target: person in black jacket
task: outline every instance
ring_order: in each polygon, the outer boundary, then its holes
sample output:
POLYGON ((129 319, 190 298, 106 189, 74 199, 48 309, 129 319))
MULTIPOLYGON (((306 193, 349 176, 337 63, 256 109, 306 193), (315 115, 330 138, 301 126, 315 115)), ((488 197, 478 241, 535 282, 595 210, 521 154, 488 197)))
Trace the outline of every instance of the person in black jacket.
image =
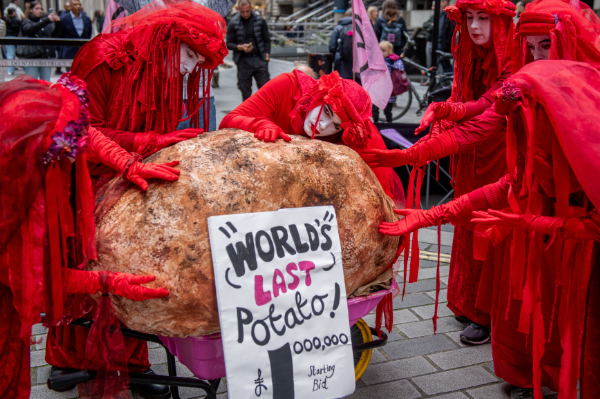
POLYGON ((353 79, 353 59, 352 36, 348 36, 348 32, 352 32, 352 9, 350 8, 345 12, 345 17, 339 20, 338 24, 334 29, 331 35, 329 45, 329 51, 334 57, 334 70, 338 71, 340 75, 343 79, 353 79))
MULTIPOLYGON (((42 4, 38 1, 29 3, 28 17, 23 20, 21 26, 22 33, 24 37, 41 38, 60 37, 62 30, 62 24, 60 18, 56 13, 52 13, 47 16, 43 17, 43 9, 42 4)), ((25 74, 29 75, 36 79, 50 81, 51 71, 51 67, 24 67, 25 74)), ((34 58, 56 58, 54 46, 39 46, 42 51, 41 55, 34 58)))
MULTIPOLYGON (((6 29, 6 37, 18 37, 20 32, 21 23, 14 8, 7 8, 5 17, 6 29)), ((6 58, 10 60, 15 59, 16 47, 15 45, 6 45, 6 58)), ((15 71, 15 67, 8 67, 7 70, 8 75, 12 75, 15 71)))
MULTIPOLYGON (((83 12, 80 0, 72 0, 70 3, 70 12, 63 12, 61 19, 63 26, 62 38, 71 39, 90 39, 92 35, 92 20, 83 12)), ((73 59, 81 47, 82 46, 62 46, 62 53, 60 58, 67 59, 73 59)))
POLYGON ((378 41, 380 42, 384 40, 391 42, 394 48, 394 53, 400 56, 406 43, 405 32, 408 32, 406 22, 400 14, 399 11, 398 6, 395 0, 387 0, 383 3, 382 10, 382 16, 377 18, 374 26, 374 30, 378 41))
MULTIPOLYGON (((454 30, 454 24, 449 18, 447 14, 444 10, 449 4, 449 0, 441 0, 440 6, 441 10, 439 24, 438 49, 444 52, 451 52, 451 48, 452 38, 454 30)), ((445 59, 440 61, 440 65, 445 73, 449 73, 454 72, 450 61, 451 60, 445 59)))
POLYGON ((228 49, 233 50, 233 59, 237 66, 238 86, 241 92, 244 101, 252 95, 252 76, 256 80, 256 84, 259 89, 270 80, 268 68, 269 55, 271 50, 270 37, 266 21, 259 15, 252 11, 252 6, 249 0, 240 0, 238 7, 239 13, 232 17, 228 25, 226 39, 228 49))

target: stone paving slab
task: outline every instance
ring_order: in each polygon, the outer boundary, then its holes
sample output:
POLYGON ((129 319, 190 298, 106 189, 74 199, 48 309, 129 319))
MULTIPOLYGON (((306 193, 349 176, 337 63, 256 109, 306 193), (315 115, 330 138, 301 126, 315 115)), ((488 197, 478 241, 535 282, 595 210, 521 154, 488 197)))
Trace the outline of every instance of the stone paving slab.
POLYGON ((368 385, 372 385, 385 382, 413 377, 425 374, 435 373, 437 369, 423 357, 415 357, 413 358, 405 359, 369 366, 361 378, 362 381, 368 385))
MULTIPOLYGON (((400 332, 407 336, 409 338, 414 338, 432 335, 433 333, 433 323, 431 319, 413 323, 402 324, 398 326, 400 332)), ((463 324, 458 322, 454 317, 444 317, 442 318, 438 318, 437 323, 437 333, 442 333, 456 331, 462 331, 464 328, 463 324)))
POLYGON ((436 353, 428 356, 431 361, 443 370, 447 370, 457 368, 479 364, 492 361, 492 356, 491 345, 481 345, 479 346, 468 347, 449 352, 436 353))
POLYGON ((428 395, 432 395, 442 393, 455 391, 487 384, 498 381, 496 377, 480 366, 464 368, 418 377, 412 379, 413 382, 428 395))

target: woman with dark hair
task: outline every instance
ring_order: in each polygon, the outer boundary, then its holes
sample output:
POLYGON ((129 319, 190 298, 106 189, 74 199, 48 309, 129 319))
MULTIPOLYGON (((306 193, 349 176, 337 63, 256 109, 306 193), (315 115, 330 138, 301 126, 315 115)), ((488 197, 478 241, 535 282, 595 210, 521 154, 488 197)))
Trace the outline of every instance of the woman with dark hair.
POLYGON ((394 53, 400 56, 406 42, 405 33, 408 33, 406 23, 400 14, 396 0, 387 0, 383 3, 382 12, 382 16, 376 19, 374 27, 375 33, 378 41, 386 40, 392 43, 394 47, 394 53))
MULTIPOLYGON (((62 24, 59 17, 55 12, 43 17, 43 7, 40 1, 34 1, 29 3, 26 13, 26 17, 22 22, 21 28, 24 37, 37 38, 43 38, 60 37, 62 30, 62 24)), ((29 75, 36 79, 40 79, 50 81, 51 75, 51 67, 24 67, 25 74, 29 75)), ((31 58, 43 58, 47 59, 56 57, 54 46, 38 46, 41 50, 40 54, 31 58)))

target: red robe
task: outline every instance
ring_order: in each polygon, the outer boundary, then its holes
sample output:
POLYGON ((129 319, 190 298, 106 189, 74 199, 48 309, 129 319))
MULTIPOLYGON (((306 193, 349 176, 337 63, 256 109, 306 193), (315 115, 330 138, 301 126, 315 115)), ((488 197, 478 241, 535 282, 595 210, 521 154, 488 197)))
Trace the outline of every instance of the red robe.
MULTIPOLYGON (((256 93, 227 115, 222 121, 219 128, 235 128, 254 133, 274 125, 280 128, 287 134, 295 134, 304 135, 301 125, 293 126, 293 116, 297 104, 301 97, 309 91, 313 80, 300 72, 282 74, 270 81, 256 93)), ((397 176, 392 168, 371 168, 387 195, 396 200, 398 205, 404 202, 404 193, 397 176)), ((385 143, 376 128, 368 121, 367 125, 370 130, 370 137, 365 148, 376 149, 386 149, 385 143)), ((321 140, 340 144, 344 144, 341 139, 342 133, 325 137, 321 140)))

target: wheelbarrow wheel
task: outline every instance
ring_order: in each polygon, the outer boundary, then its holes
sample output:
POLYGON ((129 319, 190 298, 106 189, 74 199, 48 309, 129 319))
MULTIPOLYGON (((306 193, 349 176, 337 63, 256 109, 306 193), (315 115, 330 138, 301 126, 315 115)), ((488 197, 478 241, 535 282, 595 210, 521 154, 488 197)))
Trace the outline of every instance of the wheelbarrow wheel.
MULTIPOLYGON (((356 345, 372 341, 372 337, 370 329, 365 321, 361 317, 351 328, 351 334, 352 344, 356 345)), ((354 353, 355 377, 355 382, 359 379, 365 371, 369 363, 372 353, 372 349, 354 353)))

